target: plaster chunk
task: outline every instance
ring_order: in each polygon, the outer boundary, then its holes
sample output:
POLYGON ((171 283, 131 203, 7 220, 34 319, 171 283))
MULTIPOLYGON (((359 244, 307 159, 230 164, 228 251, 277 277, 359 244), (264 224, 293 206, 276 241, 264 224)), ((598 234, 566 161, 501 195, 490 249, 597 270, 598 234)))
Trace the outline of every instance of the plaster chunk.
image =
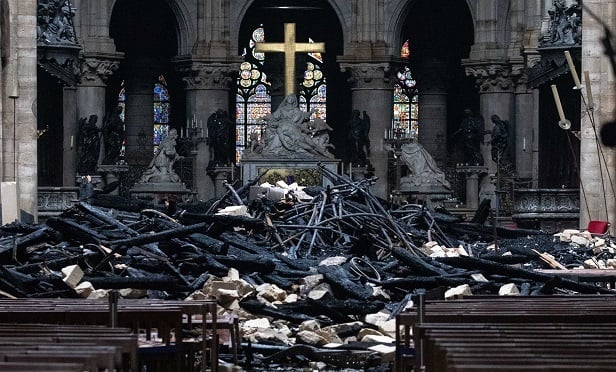
POLYGON ((395 342, 395 338, 390 337, 386 336, 372 335, 367 335, 359 340, 361 341, 359 342, 373 342, 385 344, 392 344, 395 342))
POLYGON ((316 346, 320 346, 328 343, 326 339, 315 332, 309 331, 304 330, 297 333, 297 340, 302 342, 300 343, 316 346))
POLYGON ((472 292, 470 287, 468 284, 464 284, 457 287, 452 288, 446 291, 444 296, 446 300, 455 298, 456 296, 465 295, 472 295, 472 292))
POLYGON ((329 257, 319 262, 319 266, 339 266, 347 262, 347 258, 342 256, 336 256, 332 257, 329 257))
POLYGON ((71 265, 60 269, 63 274, 63 280, 69 287, 74 289, 76 287, 83 277, 84 273, 81 268, 77 265, 71 265))
POLYGON ((508 283, 500 287, 499 291, 499 295, 502 296, 515 296, 520 294, 518 287, 513 283, 508 283))

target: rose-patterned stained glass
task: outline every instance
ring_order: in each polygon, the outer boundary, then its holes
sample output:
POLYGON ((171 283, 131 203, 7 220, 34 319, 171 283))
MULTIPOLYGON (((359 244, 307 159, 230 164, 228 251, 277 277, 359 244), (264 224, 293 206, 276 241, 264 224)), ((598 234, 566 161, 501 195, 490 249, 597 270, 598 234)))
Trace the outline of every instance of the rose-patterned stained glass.
POLYGON ((170 100, 169 93, 167 89, 167 84, 163 75, 160 75, 158 81, 154 86, 153 107, 154 122, 153 131, 153 143, 155 154, 161 142, 166 136, 169 130, 169 124, 170 100))

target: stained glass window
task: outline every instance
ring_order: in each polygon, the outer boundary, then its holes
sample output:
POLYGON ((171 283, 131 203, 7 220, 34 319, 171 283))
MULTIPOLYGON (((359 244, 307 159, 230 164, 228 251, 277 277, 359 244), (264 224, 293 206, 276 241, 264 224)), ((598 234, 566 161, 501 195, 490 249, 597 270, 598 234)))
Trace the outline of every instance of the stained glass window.
POLYGON ((162 140, 167 134, 169 130, 169 123, 170 101, 169 93, 167 89, 167 84, 163 75, 160 75, 158 81, 154 86, 153 107, 154 120, 153 131, 153 142, 154 152, 156 152, 162 140))
MULTIPOLYGON (((419 110, 416 83, 409 68, 405 66, 402 70, 397 73, 397 80, 394 85, 393 100, 394 101, 393 110, 392 130, 396 133, 405 138, 412 138, 417 140, 419 127, 418 124, 418 114, 419 110)), ((407 40, 401 49, 400 57, 408 58, 409 54, 409 42, 407 40)))
MULTIPOLYGON (((154 83, 153 98, 153 140, 154 152, 156 152, 159 145, 163 138, 167 135, 169 128, 170 106, 170 98, 166 81, 163 75, 159 75, 158 82, 154 83)), ((118 95, 118 106, 122 108, 120 115, 123 122, 125 122, 126 92, 125 88, 123 80, 121 84, 121 89, 118 95)), ((123 158, 125 154, 126 140, 124 139, 121 150, 121 158, 123 158)))
POLYGON ((307 62, 307 66, 304 72, 304 78, 300 86, 299 93, 299 106, 301 110, 308 111, 315 108, 316 112, 312 114, 312 118, 317 117, 326 121, 326 79, 322 70, 322 59, 320 53, 309 53, 309 56, 315 60, 307 62))
MULTIPOLYGON (((126 129, 125 126, 125 110, 126 94, 124 84, 124 80, 123 82, 122 80, 120 93, 118 95, 118 105, 121 109, 120 116, 121 119, 124 124, 124 133, 126 129)), ((120 152, 120 159, 125 159, 126 147, 126 138, 124 138, 122 142, 122 144, 120 152)))
POLYGON ((248 48, 244 50, 243 56, 245 61, 240 66, 239 76, 237 80, 238 90, 236 96, 236 162, 239 162, 242 155, 248 145, 249 141, 260 141, 264 130, 265 122, 261 119, 271 113, 271 97, 268 92, 269 83, 265 74, 262 69, 265 58, 264 53, 259 53, 255 51, 256 43, 265 41, 264 29, 260 27, 253 31, 252 35, 248 48))

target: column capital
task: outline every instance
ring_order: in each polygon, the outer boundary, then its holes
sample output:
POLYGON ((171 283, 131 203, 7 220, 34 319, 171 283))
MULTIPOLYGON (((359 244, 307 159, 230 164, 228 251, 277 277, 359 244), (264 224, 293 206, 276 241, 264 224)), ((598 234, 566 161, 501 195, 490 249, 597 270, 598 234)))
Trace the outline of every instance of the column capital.
POLYGON ((476 85, 480 93, 487 93, 503 91, 512 92, 515 90, 517 84, 525 84, 527 78, 524 72, 524 68, 523 64, 504 62, 462 62, 467 76, 473 76, 476 80, 476 85))
POLYGON ((176 60, 175 68, 181 75, 186 89, 206 89, 229 90, 234 80, 233 79, 239 70, 239 62, 215 62, 188 60, 176 60))
POLYGON ((394 61, 378 62, 340 62, 340 68, 342 72, 349 72, 350 74, 348 81, 354 89, 369 89, 380 88, 393 89, 392 79, 395 79, 397 68, 400 64, 394 61))
POLYGON ((112 54, 83 54, 80 62, 80 86, 106 86, 106 82, 115 72, 118 68, 123 57, 123 53, 116 53, 112 54))

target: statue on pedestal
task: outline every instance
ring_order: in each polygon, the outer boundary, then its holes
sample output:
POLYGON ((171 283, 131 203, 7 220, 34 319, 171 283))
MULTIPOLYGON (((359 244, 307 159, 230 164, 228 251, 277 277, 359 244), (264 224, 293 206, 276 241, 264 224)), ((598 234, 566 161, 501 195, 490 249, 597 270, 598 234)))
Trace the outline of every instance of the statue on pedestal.
POLYGON ((227 112, 219 108, 217 111, 210 115, 207 122, 208 136, 208 142, 210 153, 210 165, 219 166, 224 166, 232 163, 231 159, 230 144, 230 132, 234 125, 227 112))
POLYGON ((360 117, 360 110, 353 110, 351 118, 348 123, 348 132, 347 136, 349 148, 349 159, 352 164, 358 166, 364 166, 367 162, 367 157, 370 153, 370 142, 369 137, 370 125, 370 119, 365 110, 363 113, 363 117, 360 117))
POLYGON ((507 161, 505 152, 507 148, 508 144, 509 134, 509 123, 507 120, 503 120, 497 115, 492 115, 491 119, 494 124, 494 126, 491 132, 491 154, 492 160, 499 164, 507 161))
POLYGON ((98 163, 100 147, 100 131, 96 124, 98 120, 98 115, 90 115, 88 119, 84 118, 79 119, 78 126, 77 148, 78 154, 78 165, 77 169, 80 175, 85 175, 94 174, 98 163))
POLYGON ((121 150, 124 137, 124 124, 120 116, 122 109, 119 105, 105 118, 102 129, 104 148, 104 158, 101 164, 108 165, 116 165, 120 160, 121 150))
POLYGON ((463 164, 480 166, 484 164, 484 160, 481 151, 481 145, 485 131, 484 130, 484 121, 481 115, 474 115, 470 109, 466 109, 464 112, 464 118, 461 123, 459 128, 451 136, 455 142, 463 142, 464 159, 463 164))
POLYGON ((161 142, 154 157, 148 167, 139 180, 140 183, 161 183, 166 182, 177 183, 181 182, 179 175, 172 169, 176 161, 182 158, 176 151, 177 129, 171 129, 166 137, 161 142))
POLYGON ((310 117, 314 110, 306 112, 299 109, 296 95, 292 94, 285 98, 276 111, 273 112, 270 116, 265 118, 267 123, 264 135, 262 146, 256 146, 251 155, 272 156, 286 158, 296 158, 303 157, 307 154, 320 157, 333 158, 333 154, 328 151, 333 147, 329 142, 327 133, 331 128, 323 121, 316 120, 311 122, 310 117))
POLYGON ((406 184, 406 188, 423 188, 427 190, 431 188, 440 187, 450 190, 450 183, 446 180, 444 172, 439 169, 434 159, 425 149, 422 145, 416 142, 413 142, 402 145, 401 150, 401 158, 410 171, 409 175, 401 178, 401 185, 406 184))

